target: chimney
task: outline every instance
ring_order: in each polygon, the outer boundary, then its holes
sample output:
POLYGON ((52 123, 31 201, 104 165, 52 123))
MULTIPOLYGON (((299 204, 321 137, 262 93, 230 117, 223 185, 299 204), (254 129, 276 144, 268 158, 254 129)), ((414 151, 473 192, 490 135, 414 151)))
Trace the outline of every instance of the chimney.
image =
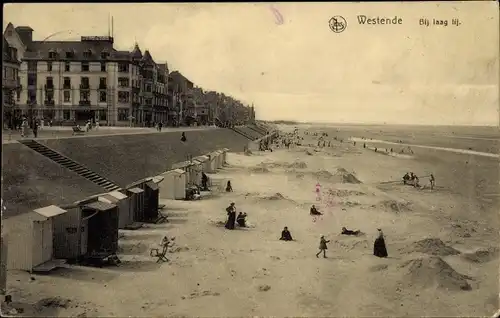
POLYGON ((31 27, 27 26, 18 26, 20 27, 16 27, 15 30, 19 35, 22 41, 25 45, 29 45, 33 41, 33 37, 32 35, 34 30, 31 27))

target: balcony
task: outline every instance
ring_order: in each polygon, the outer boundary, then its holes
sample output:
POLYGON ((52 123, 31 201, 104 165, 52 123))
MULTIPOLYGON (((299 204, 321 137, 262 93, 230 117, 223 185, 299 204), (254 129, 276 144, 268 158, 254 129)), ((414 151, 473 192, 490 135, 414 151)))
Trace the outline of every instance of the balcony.
POLYGON ((52 84, 45 84, 44 87, 47 92, 47 90, 50 91, 54 90, 54 85, 52 84))
POLYGON ((88 84, 80 84, 80 90, 90 90, 90 85, 88 84))
POLYGON ((71 90, 72 89, 71 85, 68 85, 64 84, 63 87, 64 90, 71 90))
POLYGON ((80 100, 79 103, 80 106, 90 106, 91 104, 92 103, 88 100, 80 100))
POLYGON ((36 105, 37 103, 36 99, 31 99, 26 100, 26 105, 36 105))
POLYGON ((8 79, 4 78, 3 81, 3 87, 6 88, 11 89, 18 88, 18 81, 14 79, 8 79))
POLYGON ((106 90, 107 89, 107 85, 105 84, 99 84, 99 89, 104 90, 106 90))
POLYGON ((44 103, 44 105, 49 106, 53 106, 55 105, 55 101, 53 100, 45 100, 44 103))

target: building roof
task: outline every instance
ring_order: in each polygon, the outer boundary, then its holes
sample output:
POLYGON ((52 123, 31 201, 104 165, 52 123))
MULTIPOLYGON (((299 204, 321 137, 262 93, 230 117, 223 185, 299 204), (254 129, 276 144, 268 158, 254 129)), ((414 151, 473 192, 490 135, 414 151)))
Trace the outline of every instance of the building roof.
POLYGON ((183 75, 178 71, 174 71, 170 73, 169 76, 175 83, 187 82, 188 83, 193 84, 193 82, 192 82, 183 75))
POLYGON ((31 39, 28 34, 27 32, 32 32, 34 31, 31 27, 27 26, 17 26, 19 27, 15 27, 15 30, 18 34, 21 39, 21 40, 25 45, 29 45, 31 41, 31 39))
POLYGON ((11 52, 11 47, 4 36, 3 35, 2 54, 2 61, 5 62, 15 63, 19 63, 19 61, 14 58, 12 53, 11 52))
POLYGON ((142 62, 147 65, 156 65, 156 64, 153 59, 149 51, 147 50, 146 49, 142 58, 142 62))
POLYGON ((167 72, 167 74, 169 70, 168 67, 168 63, 166 62, 162 64, 158 64, 158 66, 159 70, 163 72, 167 72))
POLYGON ((137 43, 136 43, 134 48, 132 52, 131 52, 133 60, 134 59, 142 59, 143 55, 142 56, 142 52, 139 47, 137 43))

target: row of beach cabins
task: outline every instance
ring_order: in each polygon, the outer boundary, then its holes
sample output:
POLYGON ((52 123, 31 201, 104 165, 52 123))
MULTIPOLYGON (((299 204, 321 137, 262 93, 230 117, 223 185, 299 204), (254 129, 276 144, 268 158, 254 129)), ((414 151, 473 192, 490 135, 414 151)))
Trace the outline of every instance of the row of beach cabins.
POLYGON ((145 223, 157 223, 166 217, 161 212, 160 199, 160 190, 164 199, 179 200, 185 199, 186 189, 193 184, 199 184, 202 172, 212 173, 225 165, 228 148, 220 150, 173 165, 171 170, 160 175, 143 179, 122 189, 92 196, 65 206, 57 206, 53 205, 42 207, 30 212, 4 220, 3 225, 1 248, 2 267, 0 271, 0 285, 5 292, 7 270, 23 270, 31 272, 47 272, 70 261, 86 259, 104 259, 116 255, 118 249, 119 229, 138 229, 145 223))

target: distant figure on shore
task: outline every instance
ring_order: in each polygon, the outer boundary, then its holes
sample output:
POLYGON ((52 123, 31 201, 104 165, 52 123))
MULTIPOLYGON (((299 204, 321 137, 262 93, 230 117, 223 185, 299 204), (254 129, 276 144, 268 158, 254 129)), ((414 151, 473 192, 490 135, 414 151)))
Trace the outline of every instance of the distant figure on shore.
POLYGON ((234 201, 233 203, 231 203, 229 207, 226 208, 227 216, 228 216, 227 221, 224 228, 232 230, 235 228, 236 216, 236 209, 234 201))
POLYGON ((356 146, 356 141, 354 141, 353 144, 353 146, 356 146))
POLYGON ((321 253, 322 251, 323 253, 323 257, 326 258, 327 258, 326 253, 327 247, 327 243, 331 242, 330 241, 325 239, 326 238, 322 235, 320 239, 319 250, 319 251, 316 255, 317 259, 321 253))
POLYGON ((355 236, 360 234, 360 230, 354 230, 356 231, 350 230, 346 229, 348 228, 342 227, 342 231, 341 234, 344 235, 353 235, 355 236))
POLYGON ((21 126, 21 136, 24 137, 28 137, 29 135, 29 126, 28 122, 26 118, 23 118, 21 126))
POLYGON ((432 191, 435 185, 435 179, 433 174, 431 172, 430 177, 430 187, 432 191))
POLYGON ((202 189, 205 191, 209 191, 208 187, 208 183, 209 179, 207 175, 203 172, 202 173, 202 180, 201 178, 202 184, 202 189))
POLYGON ((315 206, 316 205, 312 205, 312 207, 310 209, 310 215, 322 215, 322 213, 317 210, 315 206))
POLYGON ((376 146, 374 150, 376 153, 378 149, 377 148, 376 146))
POLYGON ((236 221, 240 227, 246 227, 246 221, 247 213, 240 212, 237 217, 236 220, 236 221))
POLYGON ((391 147, 390 152, 393 153, 393 148, 392 149, 391 147))
POLYGON ((366 148, 366 143, 364 143, 363 146, 363 148, 366 148))
POLYGON ((388 256, 388 252, 387 251, 384 237, 383 233, 381 229, 378 229, 378 236, 375 240, 374 244, 374 248, 373 255, 379 257, 384 258, 388 256))
POLYGON ((100 126, 100 124, 98 118, 95 122, 95 130, 98 131, 100 126))
POLYGON ((403 182, 405 186, 409 181, 410 179, 410 176, 408 172, 403 176, 403 182))
POLYGON ((286 225, 281 233, 280 241, 281 240, 288 241, 292 241, 293 239, 291 234, 286 225))
POLYGON ((38 134, 38 122, 39 121, 35 120, 34 119, 32 129, 34 136, 34 138, 37 138, 38 134))
POLYGON ((158 122, 158 131, 161 132, 163 124, 160 120, 160 122, 158 122))
POLYGON ((182 132, 181 139, 182 142, 186 142, 187 140, 186 135, 185 137, 185 132, 182 132))
POLYGON ((233 190, 232 185, 230 180, 228 180, 226 187, 226 192, 233 192, 233 190))
POLYGON ((331 147, 331 141, 329 141, 328 146, 329 147, 331 147))

